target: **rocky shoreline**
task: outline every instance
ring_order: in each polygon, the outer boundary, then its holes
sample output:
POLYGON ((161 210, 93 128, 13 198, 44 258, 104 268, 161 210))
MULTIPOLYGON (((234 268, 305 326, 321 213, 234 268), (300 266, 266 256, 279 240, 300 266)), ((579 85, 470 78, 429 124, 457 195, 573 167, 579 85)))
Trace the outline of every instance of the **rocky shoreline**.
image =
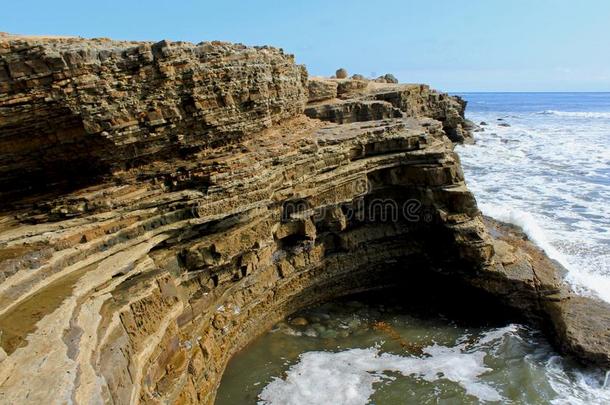
POLYGON ((587 363, 610 367, 610 305, 596 299, 576 296, 561 280, 561 269, 514 227, 482 217, 464 179, 454 144, 472 141, 472 125, 464 119, 465 102, 419 84, 381 83, 360 78, 308 78, 306 69, 278 49, 221 43, 145 42, 1 36, 0 41, 0 286, 0 402, 212 403, 225 366, 233 354, 279 320, 305 306, 353 293, 410 283, 418 272, 434 272, 482 290, 545 330, 558 349, 587 363))

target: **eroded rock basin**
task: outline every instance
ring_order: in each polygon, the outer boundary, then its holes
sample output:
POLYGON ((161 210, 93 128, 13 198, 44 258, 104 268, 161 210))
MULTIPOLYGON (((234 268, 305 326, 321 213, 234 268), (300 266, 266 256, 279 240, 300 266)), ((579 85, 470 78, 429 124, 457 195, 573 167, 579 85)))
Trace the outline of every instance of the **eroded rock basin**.
POLYGON ((568 403, 609 403, 610 389, 604 388, 605 374, 602 370, 582 367, 570 359, 557 354, 540 331, 525 325, 488 302, 482 307, 476 305, 476 299, 464 305, 439 304, 443 298, 433 294, 431 303, 423 295, 407 299, 395 290, 353 296, 313 307, 293 314, 235 356, 227 367, 218 392, 216 404, 312 404, 316 403, 371 404, 439 403, 450 404, 505 403, 529 404, 568 403), (476 319, 482 312, 497 314, 484 322, 476 319))
MULTIPOLYGON (((513 319, 488 301, 507 306, 544 331, 559 352, 606 369, 610 368, 610 303, 575 294, 561 279, 562 270, 518 229, 483 217, 467 186, 454 145, 472 141, 472 126, 465 118, 465 101, 420 84, 380 83, 356 79, 309 79, 306 70, 281 50, 222 43, 134 42, 73 38, 42 39, 1 36, 0 49, 0 131, 0 329, 0 403, 213 404, 220 380, 231 357, 290 313, 344 296, 393 286, 420 292, 419 304, 446 303, 453 309, 467 297, 477 304, 460 312, 479 320, 502 319, 501 325, 484 325, 468 331, 445 321, 441 336, 433 328, 418 338, 412 331, 428 329, 414 321, 394 325, 384 311, 364 322, 363 340, 354 333, 341 337, 344 328, 305 317, 306 325, 290 327, 300 334, 291 358, 280 344, 278 373, 256 378, 263 386, 249 398, 252 403, 273 375, 281 378, 305 351, 366 349, 354 398, 362 403, 407 378, 416 389, 430 361, 433 341, 461 359, 476 359, 475 372, 439 394, 474 399, 467 386, 474 381, 491 398, 512 397, 487 379, 486 357, 469 353, 496 328, 508 328, 513 319), (389 352, 396 366, 387 372, 377 353, 389 352), (493 298, 475 301, 472 289, 493 298)), ((432 391, 442 378, 435 374, 429 378, 432 391)), ((302 389, 318 390, 325 378, 302 389)), ((424 314, 421 318, 434 322, 438 314, 424 314)), ((277 331, 257 342, 283 336, 277 331)), ((330 366, 340 363, 328 352, 330 366)), ((420 392, 407 387, 396 393, 420 392)))

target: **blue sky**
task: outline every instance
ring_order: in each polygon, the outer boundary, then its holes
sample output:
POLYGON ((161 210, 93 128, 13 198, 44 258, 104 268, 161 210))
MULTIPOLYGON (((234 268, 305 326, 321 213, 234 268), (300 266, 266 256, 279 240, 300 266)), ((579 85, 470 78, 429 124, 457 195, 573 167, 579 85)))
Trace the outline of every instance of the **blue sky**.
POLYGON ((253 45, 273 44, 295 54, 299 63, 305 63, 312 75, 330 75, 339 67, 368 76, 391 72, 404 82, 425 82, 447 91, 610 91, 610 0, 469 0, 369 1, 347 0, 338 1, 296 0, 207 1, 203 0, 167 1, 94 1, 28 0, 3 2, 0 17, 0 31, 27 34, 57 34, 141 40, 185 40, 195 42, 207 40, 225 40, 253 45))

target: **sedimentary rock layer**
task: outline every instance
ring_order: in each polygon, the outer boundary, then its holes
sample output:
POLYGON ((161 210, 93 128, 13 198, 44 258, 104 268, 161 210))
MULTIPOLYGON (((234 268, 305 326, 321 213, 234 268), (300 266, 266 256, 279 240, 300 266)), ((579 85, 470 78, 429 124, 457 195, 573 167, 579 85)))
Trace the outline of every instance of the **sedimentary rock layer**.
POLYGON ((309 94, 309 104, 305 111, 306 116, 327 121, 342 123, 389 118, 400 116, 423 116, 433 118, 442 122, 444 131, 451 140, 457 143, 469 143, 473 141, 471 130, 474 125, 464 118, 466 102, 461 98, 436 91, 423 84, 400 84, 384 83, 363 79, 328 79, 319 77, 310 79, 308 84, 309 94))
POLYGON ((301 112, 307 96, 304 86, 307 76, 304 68, 294 64, 293 57, 273 48, 254 48, 219 42, 193 44, 176 42, 145 43, 61 38, 49 40, 7 40, 0 42, 0 145, 0 190, 14 192, 44 186, 86 181, 93 176, 134 166, 150 160, 165 158, 241 139, 301 112))
MULTIPOLYGON (((463 102, 421 86, 341 82, 335 87, 350 90, 350 99, 325 101, 321 105, 378 105, 391 116, 363 113, 336 123, 309 118, 302 114, 307 93, 306 72, 278 50, 223 44, 138 44, 100 40, 8 40, 2 45, 4 66, 12 66, 2 79, 2 160, 3 196, 24 189, 12 179, 22 170, 33 176, 46 169, 28 156, 33 152, 60 167, 64 156, 78 155, 72 142, 56 142, 49 150, 43 133, 58 133, 73 125, 84 127, 79 140, 105 138, 107 169, 86 186, 50 195, 34 182, 28 199, 13 201, 0 219, 0 403, 211 403, 228 359, 238 350, 283 317, 305 306, 354 292, 413 283, 421 272, 435 272, 490 293, 545 329, 561 349, 592 363, 609 365, 608 306, 598 301, 574 296, 562 283, 554 265, 515 229, 482 218, 467 186, 448 129, 464 129, 463 102), (69 55, 82 55, 89 63, 61 66, 40 84, 31 75, 41 56, 65 47, 69 55), (181 113, 160 124, 171 136, 151 137, 147 118, 132 120, 154 100, 165 106, 175 106, 181 113), (82 90, 55 90, 55 80, 80 69, 89 70, 96 98, 78 98, 82 90), (235 103, 219 104, 225 89, 258 89, 259 98, 247 105, 235 103), (160 72, 172 65, 175 74, 141 91, 160 72), (104 127, 125 112, 131 125, 114 129, 104 127), (123 107, 107 88, 125 80, 130 86, 120 89, 123 107), (188 97, 212 103, 190 109, 183 106, 188 97), (69 124, 57 109, 58 103, 68 107, 69 124), (141 50, 150 50, 153 59, 142 59, 141 50), (28 100, 15 103, 18 93, 28 100), (127 145, 137 145, 132 156, 127 145)), ((56 170, 50 175, 56 183, 73 182, 73 174, 56 170)), ((319 98, 306 109, 319 107, 319 98)))

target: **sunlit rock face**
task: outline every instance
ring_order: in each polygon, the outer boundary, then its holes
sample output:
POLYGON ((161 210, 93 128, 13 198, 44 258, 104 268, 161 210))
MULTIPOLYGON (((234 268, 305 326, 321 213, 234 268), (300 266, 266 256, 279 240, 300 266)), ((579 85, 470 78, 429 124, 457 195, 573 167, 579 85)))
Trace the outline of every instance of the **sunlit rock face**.
POLYGON ((314 77, 308 81, 309 103, 304 113, 309 117, 338 123, 346 123, 358 121, 367 121, 408 116, 422 116, 429 117, 442 122, 445 133, 454 143, 473 143, 472 131, 474 124, 464 118, 466 102, 459 97, 441 93, 422 84, 398 84, 391 82, 373 80, 368 80, 363 77, 356 79, 330 79, 314 77))
POLYGON ((92 176, 213 146, 219 146, 245 138, 301 112, 307 95, 304 85, 307 79, 306 70, 294 63, 293 57, 273 48, 250 48, 240 45, 218 42, 194 44, 162 41, 157 43, 119 42, 104 39, 92 40, 67 38, 51 40, 4 40, 0 48, 0 106, 2 113, 0 147, 3 152, 0 163, 0 186, 13 192, 43 185, 51 187, 71 181, 86 181, 92 176))
POLYGON ((180 403, 212 403, 223 371, 231 355, 286 315, 308 305, 351 293, 412 282, 418 272, 437 272, 495 295, 498 301, 520 311, 524 317, 545 327, 560 349, 592 362, 608 365, 608 308, 596 300, 577 298, 560 282, 554 265, 515 229, 482 218, 464 180, 454 143, 469 138, 461 101, 421 85, 402 85, 347 79, 320 79, 318 91, 291 56, 272 48, 253 48, 223 43, 141 43, 104 40, 20 38, 5 36, 0 40, 0 177, 3 212, 0 218, 0 400, 9 403, 43 402, 180 403))

